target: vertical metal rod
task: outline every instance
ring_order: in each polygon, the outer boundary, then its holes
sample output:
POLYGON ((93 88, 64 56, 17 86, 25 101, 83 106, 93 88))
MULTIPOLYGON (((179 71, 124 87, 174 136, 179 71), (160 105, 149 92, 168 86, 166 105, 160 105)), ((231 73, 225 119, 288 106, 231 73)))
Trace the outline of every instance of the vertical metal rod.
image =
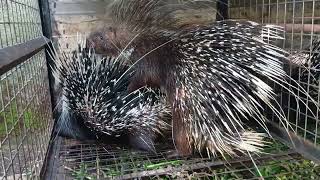
MULTIPOLYGON (((48 1, 49 0, 38 0, 39 5, 40 15, 41 22, 43 35, 49 39, 51 39, 52 35, 50 5, 48 1)), ((49 88, 50 94, 53 119, 56 119, 56 114, 54 111, 56 104, 56 100, 54 94, 54 77, 50 68, 50 64, 52 64, 52 60, 53 61, 48 53, 48 51, 45 52, 45 53, 47 68, 49 83, 49 88)), ((51 147, 53 147, 49 144, 45 157, 47 158, 44 161, 43 166, 40 173, 40 178, 43 179, 45 178, 46 167, 48 167, 50 162, 48 161, 50 161, 51 147)), ((54 127, 53 130, 49 139, 48 138, 49 142, 54 144, 54 142, 51 142, 54 132, 54 127)), ((48 43, 46 49, 53 49, 53 47, 52 43, 48 43)), ((55 128, 55 122, 54 124, 53 128, 54 126, 55 128)))
POLYGON ((228 16, 228 8, 229 0, 217 0, 216 5, 217 10, 216 19, 218 21, 230 18, 228 16))

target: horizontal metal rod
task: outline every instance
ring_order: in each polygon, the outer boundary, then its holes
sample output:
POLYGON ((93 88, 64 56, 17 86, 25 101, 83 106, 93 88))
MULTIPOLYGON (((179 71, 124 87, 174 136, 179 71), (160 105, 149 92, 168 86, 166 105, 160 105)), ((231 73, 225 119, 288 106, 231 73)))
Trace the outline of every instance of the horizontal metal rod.
MULTIPOLYGON (((279 23, 281 24, 273 23, 276 25, 281 26, 285 28, 286 28, 286 32, 298 33, 304 32, 307 33, 315 32, 319 33, 320 31, 320 25, 318 24, 287 24, 279 23)), ((239 18, 236 18, 236 20, 243 21, 248 19, 239 18)), ((270 24, 272 24, 271 22, 270 24)))
POLYGON ((35 39, 34 39, 24 43, 0 49, 0 75, 4 74, 10 70, 14 67, 20 64, 37 53, 44 48, 47 43, 51 41, 45 37, 40 37, 35 39))

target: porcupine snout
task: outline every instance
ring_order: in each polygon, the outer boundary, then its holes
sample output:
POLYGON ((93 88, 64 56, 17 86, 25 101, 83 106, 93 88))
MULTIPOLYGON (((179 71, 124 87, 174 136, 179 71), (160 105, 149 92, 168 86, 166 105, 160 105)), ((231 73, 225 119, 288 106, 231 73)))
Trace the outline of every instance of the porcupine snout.
POLYGON ((109 50, 108 46, 110 46, 109 43, 109 41, 106 36, 103 32, 99 31, 100 32, 95 32, 90 34, 86 40, 86 44, 87 48, 94 49, 95 49, 96 53, 101 53, 108 52, 109 50))
POLYGON ((116 31, 112 29, 112 28, 103 28, 89 34, 86 39, 86 44, 87 48, 94 49, 95 51, 95 53, 104 55, 108 56, 112 55, 116 55, 118 53, 117 49, 116 42, 113 42, 113 38, 114 40, 116 35, 115 32, 116 31))
POLYGON ((89 48, 94 49, 96 54, 101 54, 107 56, 118 56, 121 51, 120 47, 124 47, 122 46, 129 41, 134 35, 125 31, 123 28, 119 27, 104 27, 92 32, 87 36, 86 40, 87 48, 89 48))

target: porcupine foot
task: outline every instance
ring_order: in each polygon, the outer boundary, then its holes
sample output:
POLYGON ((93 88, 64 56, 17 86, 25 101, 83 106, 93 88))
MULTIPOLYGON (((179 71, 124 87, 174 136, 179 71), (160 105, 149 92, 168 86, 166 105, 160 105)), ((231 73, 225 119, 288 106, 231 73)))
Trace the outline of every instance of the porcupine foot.
POLYGON ((156 151, 154 144, 155 135, 153 132, 149 131, 146 131, 142 133, 140 132, 132 134, 129 135, 129 142, 130 146, 136 149, 149 152, 150 153, 155 153, 156 151))
MULTIPOLYGON (((152 131, 145 130, 144 132, 139 132, 133 133, 129 135, 129 142, 131 146, 137 149, 149 152, 150 153, 155 153, 156 151, 154 144, 154 143, 156 136, 152 131)), ((129 93, 134 91, 142 87, 143 85, 144 84, 140 81, 134 78, 132 78, 131 82, 128 86, 128 88, 127 88, 129 93)))

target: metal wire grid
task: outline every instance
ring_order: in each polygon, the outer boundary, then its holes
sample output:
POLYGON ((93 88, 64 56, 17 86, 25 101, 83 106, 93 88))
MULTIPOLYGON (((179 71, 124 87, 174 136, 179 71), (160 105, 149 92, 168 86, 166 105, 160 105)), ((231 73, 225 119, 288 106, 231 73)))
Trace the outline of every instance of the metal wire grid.
POLYGON ((304 48, 309 45, 311 45, 312 40, 320 36, 320 0, 231 0, 229 13, 231 18, 236 19, 243 19, 250 20, 262 23, 270 23, 279 25, 285 27, 286 33, 286 40, 282 44, 283 47, 291 51, 298 50, 304 52, 309 53, 309 49, 305 50, 304 48))
POLYGON ((38 1, 36 0, 1 0, 0 3, 0 48, 1 48, 17 44, 22 43, 40 36, 42 36, 41 23, 39 12, 38 1))
MULTIPOLYGON (((246 157, 241 157, 227 160, 228 162, 222 159, 211 159, 198 157, 186 158, 168 158, 169 149, 173 149, 162 144, 157 147, 158 154, 149 154, 142 152, 132 151, 122 148, 117 148, 111 145, 101 144, 95 144, 80 142, 73 140, 60 139, 62 144, 56 156, 60 158, 56 160, 54 175, 51 179, 131 179, 223 179, 259 179, 260 177, 253 164, 250 158, 246 157)), ((271 154, 258 157, 254 157, 256 162, 265 179, 285 178, 286 177, 297 179, 316 179, 320 178, 320 167, 316 167, 311 163, 300 158, 298 154, 290 150, 285 152, 281 152, 285 146, 280 147, 272 147, 271 154)))
MULTIPOLYGON (((205 158, 195 157, 184 159, 169 159, 167 153, 174 148, 167 146, 158 146, 159 152, 156 154, 148 154, 119 148, 109 145, 100 145, 59 138, 59 147, 56 149, 55 160, 53 168, 58 170, 52 172, 51 179, 80 179, 84 178, 91 179, 132 179, 136 178, 149 179, 174 179, 178 178, 193 179, 258 179, 260 178, 250 158, 244 157, 225 160, 219 159, 210 160, 205 158)), ((285 36, 287 40, 277 44, 292 52, 297 51, 305 53, 310 53, 308 46, 315 37, 320 36, 320 29, 318 32, 318 25, 320 25, 320 11, 315 11, 320 8, 320 1, 310 0, 301 1, 297 0, 293 1, 289 0, 231 0, 230 7, 230 17, 256 21, 256 22, 277 24, 285 27, 286 31, 285 36)), ((265 179, 320 179, 320 167, 315 165, 311 162, 302 158, 296 153, 285 147, 280 143, 274 143, 270 150, 273 153, 254 157, 255 161, 265 179)), ((319 120, 319 113, 314 117, 304 107, 291 106, 293 99, 280 89, 283 107, 286 108, 286 113, 291 122, 290 124, 294 127, 294 131, 306 139, 311 140, 314 144, 318 144, 320 139, 319 120)), ((306 82, 299 82, 305 87, 313 86, 306 82)), ((310 101, 307 97, 301 97, 308 105, 310 101)), ((319 97, 315 98, 319 103, 319 97)), ((292 75, 292 69, 289 74, 292 75)))
MULTIPOLYGON (((320 37, 320 0, 231 0, 230 17, 236 19, 244 19, 251 20, 262 23, 267 23, 276 24, 284 27, 286 32, 285 35, 285 41, 281 41, 278 45, 294 53, 298 52, 308 54, 312 52, 310 48, 313 40, 320 37)), ((294 98, 288 95, 283 89, 281 93, 282 105, 286 109, 286 114, 294 131, 301 136, 311 141, 315 144, 319 144, 320 137, 319 120, 319 109, 312 105, 310 98, 301 96, 302 89, 299 88, 301 92, 296 92, 302 97, 303 101, 312 111, 308 110, 302 102, 297 107, 294 98)), ((311 89, 318 91, 320 88, 310 83, 310 74, 307 81, 302 81, 301 78, 303 70, 307 68, 305 66, 296 68, 290 66, 289 74, 291 77, 295 76, 300 85, 310 94, 311 89)), ((312 97, 319 103, 319 96, 312 97)), ((319 70, 313 70, 312 73, 319 73, 319 70)))
POLYGON ((0 138, 1 142, 0 147, 0 179, 15 179, 36 178, 39 176, 43 161, 44 161, 51 133, 52 125, 51 106, 47 73, 47 69, 44 51, 42 51, 37 54, 23 63, 14 68, 0 77, 0 138))

